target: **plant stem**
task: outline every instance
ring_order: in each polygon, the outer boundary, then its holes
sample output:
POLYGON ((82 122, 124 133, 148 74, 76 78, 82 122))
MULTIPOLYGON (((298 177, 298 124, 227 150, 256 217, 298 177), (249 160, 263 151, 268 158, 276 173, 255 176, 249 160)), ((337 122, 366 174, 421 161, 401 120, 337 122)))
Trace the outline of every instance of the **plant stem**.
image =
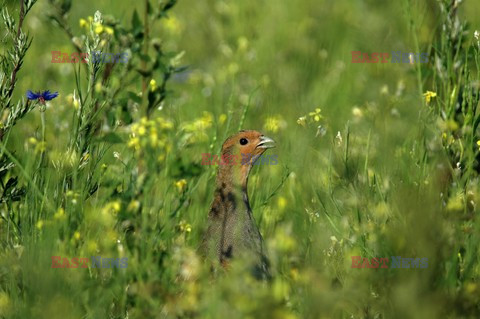
MULTIPOLYGON (((17 42, 20 36, 21 31, 21 27, 22 27, 25 15, 24 4, 24 0, 20 0, 20 7, 19 22, 17 30, 17 34, 16 37, 15 42, 17 42)), ((10 89, 9 87, 8 97, 12 96, 15 85, 16 79, 16 75, 19 70, 21 65, 21 61, 17 62, 19 63, 16 63, 14 68, 12 72, 11 78, 10 89)))

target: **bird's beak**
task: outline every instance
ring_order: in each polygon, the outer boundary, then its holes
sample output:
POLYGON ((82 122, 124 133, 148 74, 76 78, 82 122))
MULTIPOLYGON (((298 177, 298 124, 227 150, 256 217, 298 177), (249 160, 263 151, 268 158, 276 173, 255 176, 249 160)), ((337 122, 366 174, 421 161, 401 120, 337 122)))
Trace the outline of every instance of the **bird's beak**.
POLYGON ((272 139, 266 136, 261 136, 260 139, 260 141, 256 147, 257 148, 261 148, 266 149, 275 147, 275 141, 272 139))

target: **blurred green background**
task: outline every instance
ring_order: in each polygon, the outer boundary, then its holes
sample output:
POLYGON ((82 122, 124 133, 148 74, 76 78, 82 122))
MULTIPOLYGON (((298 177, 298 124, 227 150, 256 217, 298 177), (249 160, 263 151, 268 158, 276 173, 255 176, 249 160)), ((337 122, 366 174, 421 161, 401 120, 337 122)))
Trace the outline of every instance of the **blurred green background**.
MULTIPOLYGON (((19 74, 13 100, 23 99, 27 89, 59 91, 60 96, 47 104, 45 145, 40 148, 41 113, 37 108, 16 124, 7 145, 26 171, 18 176, 26 189, 26 197, 12 206, 2 205, 2 217, 12 213, 23 231, 15 233, 7 218, 1 219, 0 318, 288 318, 477 318, 480 314, 479 256, 478 179, 472 172, 460 194, 444 175, 447 155, 440 149, 442 133, 434 107, 441 108, 451 96, 440 94, 428 104, 421 93, 437 90, 431 77, 435 74, 433 59, 426 65, 403 63, 352 63, 352 52, 418 52, 430 53, 440 43, 442 28, 440 4, 450 1, 387 1, 347 0, 325 1, 232 1, 228 0, 180 1, 150 28, 150 38, 167 51, 174 52, 184 69, 168 80, 168 97, 152 114, 151 120, 161 116, 174 127, 163 132, 166 146, 159 163, 132 148, 132 123, 151 129, 154 124, 142 122, 138 106, 109 105, 112 119, 101 124, 122 136, 122 142, 109 145, 75 171, 72 163, 86 155, 69 149, 77 90, 74 65, 51 63, 51 51, 76 52, 69 37, 49 16, 60 2, 40 0, 24 21, 24 29, 34 38, 19 74), (250 176, 249 193, 254 215, 267 246, 275 278, 267 283, 255 281, 240 265, 213 279, 197 253, 214 189, 215 167, 200 166, 202 153, 218 153, 224 139, 240 129, 256 129, 275 139, 277 147, 267 152, 278 155, 280 165, 255 167, 250 176), (127 269, 51 269, 51 256, 88 257, 93 255, 130 258, 127 269), (427 269, 351 269, 351 256, 428 258, 427 269), (44 175, 40 188, 54 208, 50 212, 37 196, 25 176, 44 175), (99 180, 97 191, 86 197, 89 178, 99 180), (41 155, 47 161, 42 172, 37 166, 41 155), (77 182, 67 182, 75 172, 80 176, 77 182)), ((124 26, 130 26, 135 9, 143 20, 144 2, 75 0, 66 19, 75 38, 89 33, 79 22, 100 11, 104 17, 113 17, 124 26)), ((470 29, 465 34, 468 44, 474 43, 473 31, 480 28, 480 2, 464 1, 458 10, 459 20, 469 22, 470 29)), ((120 71, 108 83, 95 87, 99 97, 122 78, 120 71)), ((143 81, 139 78, 128 85, 129 92, 141 93, 143 81)), ((5 5, 16 19, 19 7, 16 1, 7 1, 5 5)), ((162 82, 162 72, 157 70, 151 76, 158 85, 162 82)), ((5 55, 8 42, 3 42, 0 52, 5 55)))

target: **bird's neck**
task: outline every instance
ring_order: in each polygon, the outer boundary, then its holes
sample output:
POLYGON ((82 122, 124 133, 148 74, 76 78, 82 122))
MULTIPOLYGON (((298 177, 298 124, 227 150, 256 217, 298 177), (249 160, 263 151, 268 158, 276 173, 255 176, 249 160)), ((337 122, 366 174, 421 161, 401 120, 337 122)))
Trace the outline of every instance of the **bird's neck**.
POLYGON ((217 186, 227 187, 233 190, 241 190, 247 193, 248 176, 252 165, 245 164, 243 165, 219 165, 217 176, 217 186))
POLYGON ((245 207, 246 211, 250 212, 251 210, 249 203, 248 196, 248 177, 251 166, 249 165, 223 165, 219 166, 216 183, 217 185, 217 189, 221 190, 221 194, 225 197, 230 197, 238 203, 243 203, 245 207))

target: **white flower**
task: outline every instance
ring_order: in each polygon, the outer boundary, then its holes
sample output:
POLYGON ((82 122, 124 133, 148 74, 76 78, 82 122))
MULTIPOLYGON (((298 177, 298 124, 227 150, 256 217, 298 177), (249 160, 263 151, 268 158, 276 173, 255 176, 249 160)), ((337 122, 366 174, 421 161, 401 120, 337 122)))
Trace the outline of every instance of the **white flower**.
POLYGON ((343 141, 340 131, 338 131, 336 136, 335 138, 337 141, 337 146, 340 146, 341 145, 343 141))

